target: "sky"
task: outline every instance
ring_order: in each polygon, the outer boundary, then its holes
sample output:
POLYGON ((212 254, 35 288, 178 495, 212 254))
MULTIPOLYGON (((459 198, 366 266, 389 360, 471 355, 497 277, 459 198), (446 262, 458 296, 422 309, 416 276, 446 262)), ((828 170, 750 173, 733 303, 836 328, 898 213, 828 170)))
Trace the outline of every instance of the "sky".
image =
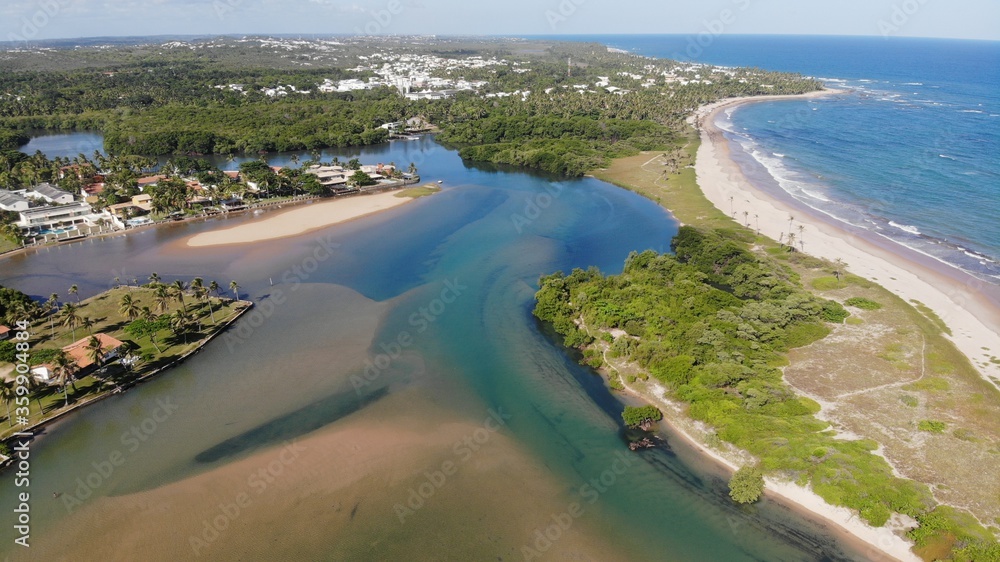
POLYGON ((593 34, 696 34, 700 33, 905 36, 1000 40, 1000 2, 993 0, 513 0, 478 2, 474 0, 0 0, 0 39, 17 41, 100 36, 255 34, 528 35, 593 34))

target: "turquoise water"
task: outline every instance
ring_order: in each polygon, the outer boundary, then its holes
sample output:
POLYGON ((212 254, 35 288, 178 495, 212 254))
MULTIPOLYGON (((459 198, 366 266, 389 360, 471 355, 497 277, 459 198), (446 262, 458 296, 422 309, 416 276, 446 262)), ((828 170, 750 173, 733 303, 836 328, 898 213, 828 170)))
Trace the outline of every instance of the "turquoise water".
MULTIPOLYGON (((114 511, 101 511, 103 506, 124 505, 212 476, 292 439, 305 439, 344 427, 391 402, 404 430, 446 415, 480 424, 491 408, 511 416, 502 432, 549 487, 534 507, 507 513, 500 509, 515 489, 486 479, 491 462, 519 466, 518 456, 485 447, 467 473, 478 489, 508 490, 493 496, 458 498, 443 511, 423 510, 413 526, 399 527, 389 498, 405 497, 416 477, 374 483, 367 490, 359 518, 365 527, 334 532, 334 510, 310 512, 309 529, 317 541, 295 551, 297 559, 384 559, 393 545, 424 544, 431 532, 442 536, 407 554, 409 559, 521 559, 519 553, 496 545, 531 543, 531 530, 581 497, 581 486, 607 472, 624 453, 636 461, 579 518, 578 529, 630 560, 861 560, 870 557, 838 542, 820 527, 770 501, 742 509, 728 501, 723 475, 669 435, 663 448, 629 454, 621 435, 621 403, 591 371, 578 365, 529 314, 539 274, 594 265, 607 272, 618 272, 630 250, 667 250, 677 225, 664 210, 639 196, 592 179, 561 181, 520 173, 466 166, 456 155, 426 140, 370 149, 363 157, 418 163, 425 178, 444 181, 444 192, 376 216, 301 237, 243 247, 195 250, 178 245, 185 237, 214 227, 258 220, 254 217, 171 225, 119 237, 85 241, 1 262, 0 282, 42 297, 77 283, 83 298, 109 287, 114 277, 143 279, 154 270, 166 281, 199 275, 226 285, 234 278, 267 315, 243 320, 234 332, 239 340, 218 340, 175 371, 55 425, 32 451, 33 531, 39 548, 53 548, 70 529, 85 528, 86 548, 119 540, 141 544, 165 527, 183 544, 199 514, 171 513, 171 504, 152 504, 145 516, 174 518, 138 538, 110 525, 114 511), (117 436, 155 411, 157 400, 170 399, 179 408, 71 515, 51 492, 73 490, 77 478, 122 446, 117 436), (404 333, 413 339, 406 352, 380 369, 369 385, 355 385, 366 366, 404 333), (470 535, 452 520, 485 517, 498 536, 470 535), (348 555, 338 548, 356 536, 381 537, 348 555), (368 353, 353 359, 356 341, 370 342, 368 353), (320 245, 329 257, 309 262, 320 245), (509 522, 528 530, 509 531, 509 522), (506 514, 490 523, 491 512, 506 514)), ((273 529, 242 529, 250 558, 289 559, 292 546, 261 542, 273 529)), ((0 514, 12 513, 14 487, 6 475, 0 484, 0 514)), ((148 553, 166 556, 176 544, 149 542, 148 553)), ((0 534, 5 554, 11 552, 12 530, 5 524, 0 534)), ((225 499, 206 488, 203 501, 210 507, 225 499)), ((301 532, 301 525, 289 523, 285 533, 301 532)), ((238 556, 215 551, 212 560, 238 556)), ((317 478, 325 477, 321 466, 312 466, 317 478)))
POLYGON ((843 95, 818 100, 752 104, 732 113, 721 121, 751 176, 767 175, 754 182, 767 189, 773 188, 832 218, 863 229, 993 283, 1000 283, 1000 128, 1000 42, 868 37, 718 36, 700 48, 692 48, 688 36, 595 36, 577 38, 595 40, 644 55, 731 66, 755 66, 771 70, 798 72, 821 79, 830 87, 848 91, 843 95))

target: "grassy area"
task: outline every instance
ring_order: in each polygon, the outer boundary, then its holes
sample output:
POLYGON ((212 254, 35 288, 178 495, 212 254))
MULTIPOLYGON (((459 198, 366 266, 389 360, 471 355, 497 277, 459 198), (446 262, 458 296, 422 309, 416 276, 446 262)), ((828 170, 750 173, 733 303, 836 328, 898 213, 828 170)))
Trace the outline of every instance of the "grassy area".
POLYGON ((20 244, 14 242, 4 237, 0 237, 0 254, 20 248, 20 244))
POLYGON ((441 191, 441 188, 433 184, 426 184, 422 186, 405 189, 396 193, 394 196, 404 198, 402 197, 417 198, 424 197, 432 195, 441 191))
MULTIPOLYGON (((121 297, 128 294, 138 308, 147 307, 156 311, 156 298, 152 289, 145 287, 120 287, 78 303, 78 315, 94 323, 88 330, 78 326, 75 331, 62 325, 59 315, 38 321, 31 326, 31 350, 34 355, 43 350, 57 350, 91 334, 105 333, 123 342, 134 344, 131 354, 142 358, 130 371, 113 361, 98 378, 92 374, 76 380, 64 390, 55 384, 43 386, 32 394, 30 423, 34 424, 55 416, 68 409, 130 384, 168 365, 204 344, 205 340, 240 313, 245 305, 228 299, 212 298, 195 302, 193 295, 186 295, 184 305, 194 321, 188 333, 176 333, 168 327, 155 332, 153 340, 148 337, 135 339, 124 330, 130 322, 119 313, 121 297)), ((0 413, 0 438, 5 438, 18 429, 11 427, 4 408, 0 413)), ((181 303, 173 299, 161 314, 172 314, 182 307, 181 303)))
MULTIPOLYGON (((785 266, 787 273, 824 298, 834 299, 850 307, 851 317, 821 341, 791 351, 783 377, 799 395, 815 400, 822 408, 818 417, 831 424, 830 432, 845 440, 859 440, 880 446, 874 453, 885 457, 900 476, 929 485, 935 501, 957 508, 936 508, 919 517, 921 527, 909 535, 917 542, 916 553, 925 559, 997 560, 995 531, 1000 519, 1000 481, 995 471, 982 469, 1000 463, 1000 392, 986 380, 947 337, 948 327, 922 303, 909 303, 875 283, 843 272, 849 265, 837 264, 788 250, 777 242, 757 235, 752 215, 744 225, 715 208, 699 190, 692 167, 698 143, 693 133, 683 144, 684 155, 676 171, 665 170, 666 159, 653 152, 619 160, 592 175, 645 196, 665 207, 683 224, 729 231, 742 230, 741 236, 762 259, 773 259, 785 266), (968 543, 987 550, 969 550, 968 543)), ((984 350, 985 362, 998 350, 984 350)))

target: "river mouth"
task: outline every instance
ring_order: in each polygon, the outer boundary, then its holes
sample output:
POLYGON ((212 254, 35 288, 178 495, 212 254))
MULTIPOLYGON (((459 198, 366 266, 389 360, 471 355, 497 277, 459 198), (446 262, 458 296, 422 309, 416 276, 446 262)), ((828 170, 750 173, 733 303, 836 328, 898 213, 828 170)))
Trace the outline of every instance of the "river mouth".
MULTIPOLYGON (((636 195, 590 178, 563 182, 535 175, 469 167, 454 153, 424 139, 371 148, 365 158, 407 162, 421 157, 421 174, 443 181, 444 191, 400 208, 298 237, 222 248, 186 248, 179 242, 219 224, 212 221, 186 223, 40 250, 3 260, 0 282, 42 297, 77 283, 82 298, 106 289, 116 277, 145 279, 154 270, 164 279, 238 280, 258 309, 181 367, 50 428, 33 451, 33 552, 47 559, 251 558, 358 559, 524 559, 524 546, 548 557, 574 556, 600 560, 863 560, 822 528, 769 501, 745 511, 727 500, 724 475, 668 436, 669 447, 631 454, 621 438, 620 402, 594 373, 576 363, 530 316, 539 275, 591 266, 617 273, 630 251, 667 251, 677 225, 662 208, 636 195), (122 436, 154 414, 158 401, 170 400, 178 409, 136 446, 122 436), (126 459, 105 478, 97 469, 118 450, 126 459), (322 245, 333 249, 323 261, 307 259, 322 245), (228 515, 246 493, 238 515, 228 515)), ((0 509, 13 509, 15 487, 5 478, 0 509)), ((225 222, 239 224, 257 219, 245 215, 225 222)))

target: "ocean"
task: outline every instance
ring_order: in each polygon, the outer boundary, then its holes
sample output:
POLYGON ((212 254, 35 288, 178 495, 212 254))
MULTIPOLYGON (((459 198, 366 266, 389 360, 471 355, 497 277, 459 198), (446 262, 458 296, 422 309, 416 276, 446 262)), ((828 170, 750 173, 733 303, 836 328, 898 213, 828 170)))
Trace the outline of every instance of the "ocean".
POLYGON ((843 90, 844 94, 823 99, 752 104, 730 112, 719 122, 736 148, 734 156, 754 180, 754 166, 770 175, 759 187, 780 190, 802 203, 837 220, 858 226, 992 283, 1000 282, 1000 42, 870 37, 717 36, 702 47, 690 36, 572 36, 564 39, 594 41, 641 55, 727 66, 753 66, 769 70, 797 72, 823 80, 827 87, 843 90))

